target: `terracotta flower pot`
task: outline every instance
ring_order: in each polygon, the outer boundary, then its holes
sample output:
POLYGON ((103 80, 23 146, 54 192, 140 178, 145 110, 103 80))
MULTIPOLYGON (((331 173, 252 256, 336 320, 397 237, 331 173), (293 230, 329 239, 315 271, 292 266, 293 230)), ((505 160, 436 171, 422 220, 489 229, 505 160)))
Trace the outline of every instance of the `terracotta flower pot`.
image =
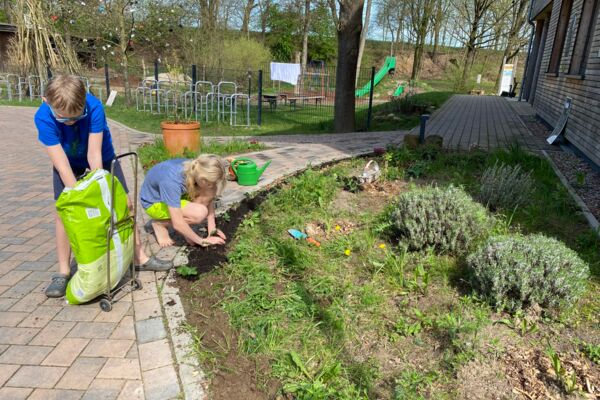
POLYGON ((200 122, 183 122, 163 121, 161 124, 163 139, 165 146, 170 155, 180 155, 184 153, 185 149, 197 153, 200 148, 200 122))

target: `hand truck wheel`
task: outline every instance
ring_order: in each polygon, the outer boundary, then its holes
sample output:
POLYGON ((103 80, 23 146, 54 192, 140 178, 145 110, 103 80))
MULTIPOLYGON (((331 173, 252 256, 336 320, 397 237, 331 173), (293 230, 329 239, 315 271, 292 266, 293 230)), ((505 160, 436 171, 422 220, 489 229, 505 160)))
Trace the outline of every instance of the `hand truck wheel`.
POLYGON ((133 290, 141 290, 143 287, 142 282, 138 279, 137 278, 133 280, 133 290))
POLYGON ((101 299, 99 304, 102 311, 106 312, 110 312, 112 309, 112 305, 110 301, 106 299, 101 299))

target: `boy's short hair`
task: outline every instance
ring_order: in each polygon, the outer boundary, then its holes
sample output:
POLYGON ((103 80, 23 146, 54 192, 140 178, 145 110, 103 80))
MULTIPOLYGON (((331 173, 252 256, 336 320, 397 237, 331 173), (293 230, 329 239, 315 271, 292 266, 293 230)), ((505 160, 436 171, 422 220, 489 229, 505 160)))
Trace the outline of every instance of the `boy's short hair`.
POLYGON ((46 100, 55 111, 61 114, 70 115, 77 115, 82 113, 85 106, 86 98, 86 89, 84 83, 79 77, 72 75, 57 75, 51 79, 46 88, 45 93, 46 100))

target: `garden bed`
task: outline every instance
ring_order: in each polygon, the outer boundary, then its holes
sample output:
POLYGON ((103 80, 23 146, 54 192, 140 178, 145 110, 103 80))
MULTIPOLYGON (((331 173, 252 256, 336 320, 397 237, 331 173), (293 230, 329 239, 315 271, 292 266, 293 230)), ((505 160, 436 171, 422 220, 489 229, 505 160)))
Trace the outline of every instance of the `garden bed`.
POLYGON ((489 155, 482 153, 441 153, 431 149, 415 152, 394 149, 378 160, 384 171, 385 181, 366 187, 355 193, 344 190, 345 178, 358 172, 366 160, 360 159, 344 162, 319 171, 311 170, 282 185, 277 191, 245 203, 217 222, 231 239, 225 248, 191 250, 190 265, 201 273, 192 280, 178 278, 189 327, 196 340, 194 350, 210 380, 211 399, 335 399, 502 398, 529 399, 568 398, 567 391, 574 389, 582 399, 600 395, 600 300, 596 297, 600 275, 600 244, 546 161, 516 149, 489 155), (519 312, 498 311, 475 293, 464 256, 434 251, 407 251, 390 232, 390 207, 399 195, 409 194, 431 183, 441 188, 458 184, 475 197, 479 192, 479 180, 484 170, 499 161, 511 165, 519 163, 524 171, 531 172, 535 187, 524 205, 508 211, 494 211, 496 233, 542 233, 566 242, 590 266, 591 276, 587 290, 577 305, 558 312, 533 306, 519 312), (322 244, 318 247, 289 237, 288 228, 304 229, 322 244))

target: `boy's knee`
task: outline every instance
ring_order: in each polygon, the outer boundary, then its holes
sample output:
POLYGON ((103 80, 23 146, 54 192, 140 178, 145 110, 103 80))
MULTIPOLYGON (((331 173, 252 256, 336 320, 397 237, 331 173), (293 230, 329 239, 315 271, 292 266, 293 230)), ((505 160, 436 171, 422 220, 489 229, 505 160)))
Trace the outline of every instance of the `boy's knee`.
POLYGON ((204 205, 195 203, 187 211, 185 216, 191 224, 198 224, 202 223, 205 219, 208 213, 208 208, 204 205))

